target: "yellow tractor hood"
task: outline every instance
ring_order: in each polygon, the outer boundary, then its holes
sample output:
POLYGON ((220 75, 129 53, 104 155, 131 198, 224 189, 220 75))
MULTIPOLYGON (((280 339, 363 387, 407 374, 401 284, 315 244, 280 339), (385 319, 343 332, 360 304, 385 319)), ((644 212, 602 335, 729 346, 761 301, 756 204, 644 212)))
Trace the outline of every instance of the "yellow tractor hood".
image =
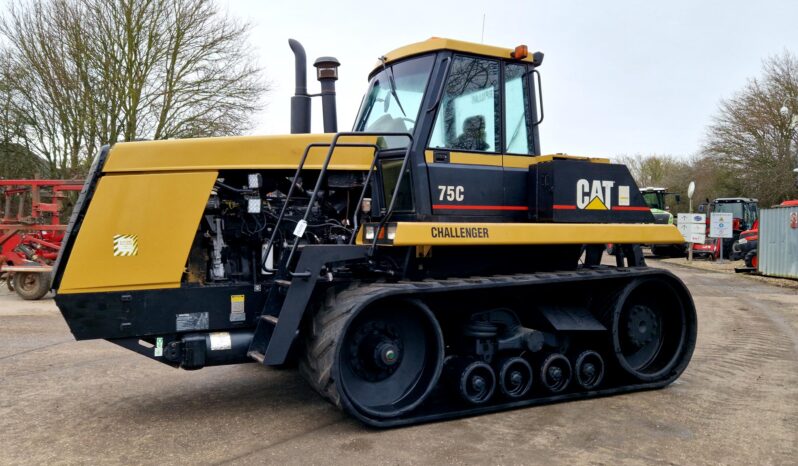
MULTIPOLYGON (((296 169, 303 153, 308 145, 314 143, 331 143, 335 134, 292 134, 287 135, 226 137, 145 141, 119 143, 113 146, 103 169, 104 173, 165 172, 173 171, 215 171, 229 169, 296 169)), ((370 148, 355 147, 337 147, 330 164, 330 170, 369 170, 374 151, 370 148)), ((328 147, 312 147, 304 168, 319 170, 328 151, 328 147)), ((348 137, 339 139, 339 143, 362 143, 373 144, 377 142, 377 137, 348 137)))

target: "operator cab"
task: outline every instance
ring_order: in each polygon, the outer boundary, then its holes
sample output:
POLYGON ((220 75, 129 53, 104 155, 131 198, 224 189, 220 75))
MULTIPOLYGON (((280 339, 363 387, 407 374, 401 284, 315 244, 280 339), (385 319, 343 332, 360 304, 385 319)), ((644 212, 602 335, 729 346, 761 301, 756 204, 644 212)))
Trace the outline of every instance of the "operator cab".
MULTIPOLYGON (((380 164, 383 181, 375 180, 381 191, 391 194, 405 149, 411 144, 410 160, 395 211, 399 217, 403 212, 430 218, 455 214, 459 216, 507 218, 508 213, 517 217, 526 216, 528 167, 532 156, 541 155, 538 129, 543 113, 540 104, 540 79, 534 79, 543 57, 542 53, 529 54, 525 46, 508 49, 445 39, 432 38, 394 51, 380 58, 371 75, 369 85, 354 125, 354 131, 404 133, 412 134, 412 139, 400 136, 380 137, 383 152, 380 164)), ((373 199, 375 207, 384 209, 389 201, 384 194, 373 199)))

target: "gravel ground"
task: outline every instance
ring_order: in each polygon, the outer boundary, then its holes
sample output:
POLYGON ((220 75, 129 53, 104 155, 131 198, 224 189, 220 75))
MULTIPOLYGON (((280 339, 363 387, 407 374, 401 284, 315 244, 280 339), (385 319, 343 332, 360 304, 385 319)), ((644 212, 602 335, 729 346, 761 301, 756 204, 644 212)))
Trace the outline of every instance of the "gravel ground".
MULTIPOLYGON (((798 280, 770 277, 753 273, 739 273, 735 272, 735 268, 744 268, 745 264, 742 260, 738 261, 731 261, 727 260, 721 261, 712 261, 704 259, 696 259, 689 261, 685 258, 669 258, 665 259, 655 259, 653 263, 663 263, 721 273, 734 274, 752 280, 770 284, 776 286, 798 289, 798 280)), ((647 258, 648 261, 653 258, 647 258)))
POLYGON ((661 264, 681 277, 693 292, 699 315, 698 345, 691 364, 679 381, 662 390, 530 408, 458 420, 383 431, 366 428, 342 414, 311 391, 294 370, 268 370, 252 364, 209 368, 192 372, 174 370, 104 341, 74 342, 51 299, 27 303, 8 293, 0 295, 0 464, 136 463, 249 464, 436 464, 463 463, 496 464, 795 464, 798 446, 798 291, 738 277, 661 264))

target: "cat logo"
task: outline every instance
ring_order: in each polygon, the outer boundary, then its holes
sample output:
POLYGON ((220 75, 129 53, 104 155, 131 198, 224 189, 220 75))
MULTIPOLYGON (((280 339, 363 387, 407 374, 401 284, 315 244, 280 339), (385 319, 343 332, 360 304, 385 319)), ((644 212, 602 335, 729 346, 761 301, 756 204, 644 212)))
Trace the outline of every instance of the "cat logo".
POLYGON ((578 209, 591 210, 610 210, 612 207, 612 202, 611 195, 613 186, 616 185, 614 181, 595 180, 589 181, 585 179, 579 179, 576 184, 576 203, 578 209))

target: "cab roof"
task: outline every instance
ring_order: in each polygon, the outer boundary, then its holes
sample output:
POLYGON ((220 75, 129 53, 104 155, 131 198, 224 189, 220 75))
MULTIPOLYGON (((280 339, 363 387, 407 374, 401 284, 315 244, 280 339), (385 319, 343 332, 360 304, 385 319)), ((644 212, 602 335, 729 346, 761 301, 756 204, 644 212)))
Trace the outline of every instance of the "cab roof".
MULTIPOLYGON (((514 58, 513 55, 515 49, 499 47, 445 38, 433 37, 424 41, 407 45, 384 54, 385 62, 389 63, 409 57, 426 53, 447 50, 497 58, 508 59, 514 58)), ((536 66, 541 64, 543 56, 541 52, 528 53, 526 57, 518 61, 529 62, 536 66)), ((372 74, 382 68, 383 64, 379 59, 372 71, 372 74)))
POLYGON ((712 202, 719 203, 744 203, 742 202, 749 203, 758 202, 758 200, 753 198, 739 197, 730 197, 728 198, 717 198, 712 202))

